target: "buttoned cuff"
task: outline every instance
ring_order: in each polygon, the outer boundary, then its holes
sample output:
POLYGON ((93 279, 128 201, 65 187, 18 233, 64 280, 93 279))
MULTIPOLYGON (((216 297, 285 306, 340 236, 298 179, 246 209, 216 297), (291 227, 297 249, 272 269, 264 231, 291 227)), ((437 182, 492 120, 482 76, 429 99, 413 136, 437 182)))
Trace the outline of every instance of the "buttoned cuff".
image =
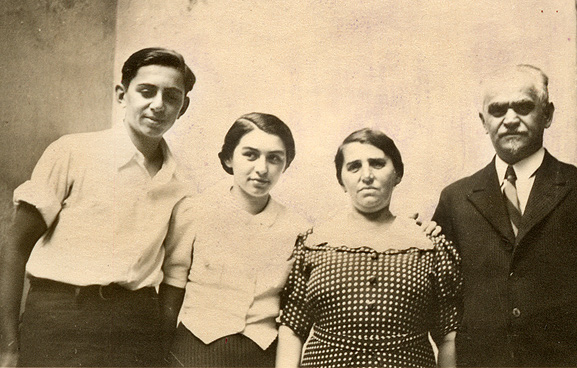
POLYGON ((165 273, 162 283, 179 288, 185 288, 187 282, 187 278, 185 276, 184 280, 183 278, 175 277, 171 275, 168 275, 165 273))

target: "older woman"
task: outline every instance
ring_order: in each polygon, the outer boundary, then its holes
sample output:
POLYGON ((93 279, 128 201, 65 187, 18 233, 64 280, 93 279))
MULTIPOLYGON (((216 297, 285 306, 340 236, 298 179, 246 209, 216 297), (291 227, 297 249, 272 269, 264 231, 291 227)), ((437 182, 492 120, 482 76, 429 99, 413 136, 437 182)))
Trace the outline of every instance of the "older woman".
POLYGON ((295 157, 295 145, 290 129, 276 116, 260 113, 249 113, 237 119, 226 134, 219 157, 224 170, 233 177, 232 183, 217 185, 197 198, 182 203, 174 217, 176 231, 169 241, 189 241, 192 246, 192 266, 190 254, 182 256, 182 265, 168 265, 181 268, 181 280, 172 283, 185 285, 185 296, 179 316, 180 321, 170 352, 171 366, 211 367, 274 366, 276 349, 277 330, 276 319, 279 313, 279 293, 285 283, 292 264, 289 260, 296 236, 308 228, 307 222, 271 197, 270 192, 295 157))
POLYGON ((335 160, 338 182, 350 197, 353 210, 334 219, 299 238, 295 254, 296 260, 285 288, 276 366, 295 367, 300 363, 303 367, 427 367, 436 365, 434 350, 428 338, 430 333, 438 347, 438 366, 455 366, 454 336, 459 318, 458 304, 461 281, 455 249, 442 236, 427 238, 413 220, 395 217, 388 208, 395 186, 400 183, 404 169, 400 154, 393 141, 382 132, 363 128, 349 135, 339 148, 335 160), (302 345, 310 334, 310 338, 300 362, 302 345))

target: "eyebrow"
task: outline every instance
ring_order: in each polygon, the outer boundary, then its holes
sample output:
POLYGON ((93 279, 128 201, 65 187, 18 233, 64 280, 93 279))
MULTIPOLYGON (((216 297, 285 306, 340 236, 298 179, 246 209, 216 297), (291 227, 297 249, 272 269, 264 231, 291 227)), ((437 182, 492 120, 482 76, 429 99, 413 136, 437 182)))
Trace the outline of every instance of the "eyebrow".
MULTIPOLYGON (((266 152, 269 154, 273 154, 286 155, 285 151, 281 150, 275 150, 277 151, 272 151, 266 152)), ((260 152, 262 151, 258 149, 253 147, 248 146, 244 146, 240 148, 243 149, 255 151, 260 152)))
POLYGON ((377 158, 369 158, 368 161, 371 162, 385 162, 387 161, 386 158, 382 158, 381 157, 377 158))
MULTIPOLYGON (((148 83, 140 83, 136 85, 137 89, 139 87, 152 88, 159 89, 159 86, 154 84, 148 83)), ((181 94, 185 94, 184 93, 180 88, 174 87, 167 87, 169 88, 165 88, 165 90, 177 92, 181 94)))
POLYGON ((521 98, 521 99, 506 101, 497 101, 489 103, 488 106, 506 106, 523 103, 531 103, 536 104, 536 103, 533 99, 527 98, 521 98))

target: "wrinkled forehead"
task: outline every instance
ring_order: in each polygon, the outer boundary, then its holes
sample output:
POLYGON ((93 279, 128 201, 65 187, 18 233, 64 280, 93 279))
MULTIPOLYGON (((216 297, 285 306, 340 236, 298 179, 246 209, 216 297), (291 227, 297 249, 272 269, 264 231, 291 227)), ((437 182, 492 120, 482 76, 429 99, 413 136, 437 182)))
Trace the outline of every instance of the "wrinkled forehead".
POLYGON ((534 77, 526 73, 519 72, 496 75, 483 82, 483 95, 482 99, 484 107, 494 103, 508 103, 526 101, 531 101, 535 102, 539 101, 537 82, 534 77))

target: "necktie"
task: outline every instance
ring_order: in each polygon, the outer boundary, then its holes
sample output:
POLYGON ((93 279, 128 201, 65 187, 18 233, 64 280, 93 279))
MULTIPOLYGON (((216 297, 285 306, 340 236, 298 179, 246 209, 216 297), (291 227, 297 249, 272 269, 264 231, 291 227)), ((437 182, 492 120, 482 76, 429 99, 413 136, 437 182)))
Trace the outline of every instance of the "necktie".
POLYGON ((522 216, 519 200, 517 195, 516 182, 517 178, 513 167, 510 164, 507 168, 505 178, 502 187, 508 212, 513 229, 515 235, 517 235, 522 216))

